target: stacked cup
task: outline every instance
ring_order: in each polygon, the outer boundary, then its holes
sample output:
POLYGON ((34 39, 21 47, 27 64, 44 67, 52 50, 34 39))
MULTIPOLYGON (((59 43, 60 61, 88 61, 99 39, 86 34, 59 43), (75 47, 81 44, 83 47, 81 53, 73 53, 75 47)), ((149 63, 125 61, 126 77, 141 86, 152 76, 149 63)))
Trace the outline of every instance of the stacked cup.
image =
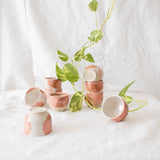
POLYGON ((48 98, 50 94, 57 92, 62 92, 62 82, 58 79, 55 77, 49 77, 45 78, 45 92, 47 96, 47 98, 48 98))
POLYGON ((89 104, 93 106, 93 102, 95 107, 101 107, 101 106, 103 99, 103 79, 102 81, 103 75, 103 71, 99 66, 95 65, 92 65, 85 68, 83 75, 83 76, 85 80, 85 89, 87 92, 87 96, 86 100, 87 100, 89 104))
POLYGON ((35 87, 28 90, 25 95, 25 101, 26 105, 30 107, 30 108, 27 112, 26 116, 25 117, 24 126, 24 130, 26 135, 37 136, 41 136, 49 134, 52 130, 52 124, 51 115, 48 113, 46 108, 44 108, 45 103, 46 105, 47 98, 45 93, 40 89, 36 87, 35 87))

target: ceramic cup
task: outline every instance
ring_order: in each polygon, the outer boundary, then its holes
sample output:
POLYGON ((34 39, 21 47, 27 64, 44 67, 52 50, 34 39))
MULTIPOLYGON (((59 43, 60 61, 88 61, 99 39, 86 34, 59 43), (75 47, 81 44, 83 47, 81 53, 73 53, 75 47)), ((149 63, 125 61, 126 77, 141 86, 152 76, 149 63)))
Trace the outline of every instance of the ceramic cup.
MULTIPOLYGON (((93 93, 95 92, 88 92, 86 95, 91 99, 95 106, 96 107, 98 108, 99 106, 100 108, 103 101, 103 92, 93 93)), ((91 101, 90 100, 86 98, 87 101, 92 105, 91 101)))
POLYGON ((45 106, 45 104, 47 100, 46 94, 40 89, 35 87, 30 89, 26 92, 25 98, 25 102, 28 106, 35 107, 42 107, 44 104, 45 106))
POLYGON ((112 96, 108 98, 104 101, 103 105, 103 109, 102 110, 105 116, 110 119, 116 121, 116 122, 121 121, 127 116, 128 112, 128 106, 126 102, 125 103, 124 99, 119 96, 112 96))
POLYGON ((48 96, 52 93, 58 92, 62 92, 62 88, 56 89, 52 87, 47 87, 49 88, 45 88, 45 92, 48 99, 50 97, 48 96))
POLYGON ((39 107, 35 107, 30 109, 29 110, 25 117, 24 126, 24 131, 26 135, 37 136, 41 136, 49 134, 52 130, 52 122, 50 114, 47 112, 46 108, 42 107, 41 108, 39 107))
POLYGON ((62 82, 58 79, 55 77, 46 77, 45 80, 45 88, 51 87, 55 89, 59 89, 62 88, 62 82))
POLYGON ((103 76, 103 71, 99 66, 95 65, 90 65, 92 66, 87 66, 89 67, 85 68, 83 75, 83 76, 85 80, 85 81, 89 82, 98 81, 102 80, 103 76))
POLYGON ((69 100, 69 95, 65 93, 61 92, 56 92, 58 93, 53 93, 49 95, 49 104, 52 109, 59 112, 64 111, 66 110, 69 100))
POLYGON ((98 81, 92 82, 87 82, 86 80, 85 84, 85 90, 88 92, 101 92, 103 89, 103 80, 98 81))

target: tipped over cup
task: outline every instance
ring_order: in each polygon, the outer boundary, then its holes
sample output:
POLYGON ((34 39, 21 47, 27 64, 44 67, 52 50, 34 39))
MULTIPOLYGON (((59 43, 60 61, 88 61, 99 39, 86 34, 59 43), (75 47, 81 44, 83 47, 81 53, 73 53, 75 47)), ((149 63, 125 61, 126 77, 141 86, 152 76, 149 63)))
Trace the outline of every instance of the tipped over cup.
POLYGON ((102 110, 106 118, 107 117, 109 119, 110 119, 117 122, 121 121, 125 119, 128 113, 128 106, 124 99, 122 97, 118 96, 112 96, 108 98, 104 101, 102 110))

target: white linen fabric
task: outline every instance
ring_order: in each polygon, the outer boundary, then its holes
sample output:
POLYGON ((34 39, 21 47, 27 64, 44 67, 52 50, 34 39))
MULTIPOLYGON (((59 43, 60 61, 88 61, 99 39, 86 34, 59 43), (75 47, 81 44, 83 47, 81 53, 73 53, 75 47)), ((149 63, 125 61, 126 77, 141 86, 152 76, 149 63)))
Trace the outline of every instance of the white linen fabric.
MULTIPOLYGON (((56 51, 59 49, 71 56, 85 43, 91 31, 95 30, 95 14, 87 8, 90 0, 59 0, 49 0, 45 1, 41 0, 0 0, 0 65, 0 90, 2 91, 14 89, 19 89, 31 87, 35 85, 43 88, 43 79, 47 76, 55 76, 55 68, 56 62, 57 60, 62 68, 62 63, 58 59, 56 51)), ((96 63, 104 69, 104 77, 105 85, 104 89, 108 91, 119 90, 126 84, 127 84, 133 80, 137 80, 131 90, 142 90, 150 93, 159 98, 160 96, 160 72, 159 68, 160 58, 160 0, 150 1, 152 0, 126 0, 116 0, 114 9, 111 18, 107 23, 102 30, 105 33, 102 41, 88 49, 87 52, 93 53, 96 63)), ((98 24, 100 26, 105 18, 108 5, 108 0, 99 0, 98 17, 98 24)), ((71 90, 71 86, 67 83, 63 86, 65 91, 71 90)), ((79 69, 82 74, 84 67, 91 63, 83 63, 79 69)))
MULTIPOLYGON (((52 117, 53 127, 52 133, 46 136, 38 137, 31 137, 24 134, 24 117, 29 107, 24 105, 24 95, 25 91, 18 90, 16 91, 9 91, 0 95, 0 143, 1 141, 0 149, 0 160, 40 160, 101 160, 124 159, 128 160, 132 159, 137 160, 149 160, 159 159, 160 155, 159 149, 160 147, 160 131, 159 126, 160 122, 160 118, 159 114, 160 110, 160 101, 150 95, 142 93, 128 93, 137 99, 147 99, 148 104, 138 111, 129 113, 125 120, 122 122, 114 122, 105 118, 101 111, 93 110, 84 105, 82 111, 74 113, 68 111, 64 112, 54 112, 47 108, 52 117)), ((116 93, 105 93, 105 98, 116 93)))

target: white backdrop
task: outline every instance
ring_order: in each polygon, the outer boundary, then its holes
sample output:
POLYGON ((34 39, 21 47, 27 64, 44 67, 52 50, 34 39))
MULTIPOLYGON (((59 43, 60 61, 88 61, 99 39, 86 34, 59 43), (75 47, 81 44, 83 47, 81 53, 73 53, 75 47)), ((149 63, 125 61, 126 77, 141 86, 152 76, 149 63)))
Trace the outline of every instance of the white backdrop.
MULTIPOLYGON (((0 0, 0 91, 19 89, 25 89, 36 85, 43 88, 43 78, 46 76, 55 76, 55 64, 57 60, 57 55, 56 50, 59 49, 71 55, 75 53, 87 39, 87 37, 91 31, 95 29, 95 14, 88 9, 88 4, 90 0, 45 0, 0 0)), ((104 68, 104 72, 105 90, 114 90, 118 91, 125 85, 129 83, 133 80, 137 80, 131 90, 138 91, 145 91, 157 97, 160 97, 160 72, 159 68, 160 60, 160 0, 126 0, 116 0, 114 10, 111 18, 104 27, 103 31, 105 34, 102 41, 88 49, 88 52, 93 54, 97 64, 104 68)), ((98 17, 98 24, 101 24, 105 18, 107 10, 108 2, 107 0, 99 0, 98 17)), ((63 86, 64 90, 68 91, 72 88, 68 84, 63 86)), ((81 74, 85 66, 89 65, 89 63, 85 64, 82 61, 81 74)), ((59 65, 63 65, 59 61, 59 65)))

